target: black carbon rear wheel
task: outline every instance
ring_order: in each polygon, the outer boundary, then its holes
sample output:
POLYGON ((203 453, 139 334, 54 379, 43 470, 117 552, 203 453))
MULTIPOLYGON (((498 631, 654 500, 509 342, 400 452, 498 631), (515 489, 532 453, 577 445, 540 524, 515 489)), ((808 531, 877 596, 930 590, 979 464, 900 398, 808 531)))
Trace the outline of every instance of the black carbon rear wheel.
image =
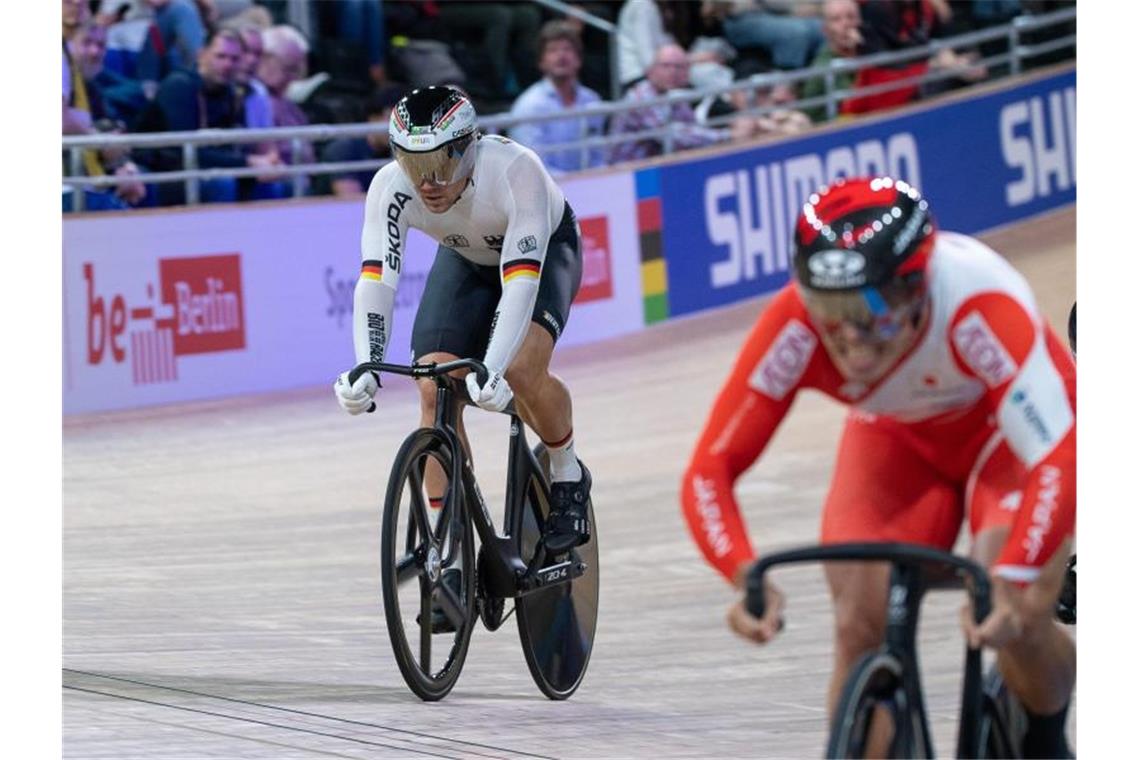
MULTIPOLYGON (((587 567, 586 572, 574 580, 520 597, 516 601, 516 615, 524 656, 533 679, 544 695, 553 700, 566 699, 574 693, 582 682, 592 651, 596 630, 599 590, 599 573, 597 527, 591 501, 589 508, 591 539, 575 550, 587 567)), ((543 489, 535 482, 528 490, 527 503, 511 529, 523 561, 528 563, 538 546, 549 505, 543 489)), ((548 483, 549 461, 545 447, 537 445, 534 453, 548 483)))

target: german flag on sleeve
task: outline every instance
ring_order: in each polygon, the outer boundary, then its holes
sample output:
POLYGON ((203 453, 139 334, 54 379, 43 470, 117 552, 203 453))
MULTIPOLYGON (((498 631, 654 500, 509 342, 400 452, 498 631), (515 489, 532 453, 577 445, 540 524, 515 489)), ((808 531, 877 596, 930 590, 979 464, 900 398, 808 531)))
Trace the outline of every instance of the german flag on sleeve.
POLYGON ((502 279, 504 284, 518 278, 528 278, 537 280, 540 275, 540 269, 541 265, 539 261, 534 259, 516 259, 505 265, 502 272, 502 279))
POLYGON ((383 262, 379 260, 364 260, 362 265, 360 278, 378 281, 382 280, 383 262))

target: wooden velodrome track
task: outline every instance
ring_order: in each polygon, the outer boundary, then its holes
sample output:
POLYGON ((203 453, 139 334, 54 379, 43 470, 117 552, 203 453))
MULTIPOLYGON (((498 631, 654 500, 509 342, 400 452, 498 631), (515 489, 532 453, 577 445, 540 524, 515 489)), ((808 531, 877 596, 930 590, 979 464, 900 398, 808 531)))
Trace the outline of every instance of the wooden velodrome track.
MULTIPOLYGON (((552 703, 539 694, 526 670, 513 621, 494 634, 477 627, 462 678, 444 702, 424 705, 406 689, 390 653, 379 596, 379 529, 382 488, 397 445, 418 420, 417 395, 401 378, 390 378, 376 414, 352 419, 338 410, 330 389, 68 420, 64 432, 64 751, 68 758, 140 758, 820 756, 825 739, 824 697, 832 633, 829 604, 819 567, 788 568, 776 577, 789 596, 786 633, 765 650, 733 638, 722 622, 732 594, 700 557, 681 520, 677 496, 679 478, 704 416, 761 302, 755 300, 594 346, 560 351, 555 366, 574 392, 577 447, 594 472, 601 547, 602 597, 594 656, 582 688, 568 702, 552 703)), ((815 394, 803 395, 761 462, 742 479, 738 491, 760 551, 813 541, 842 417, 841 407, 815 394)), ((1075 294, 1075 210, 1067 209, 984 237, 1027 275, 1050 322, 1061 331, 1075 294)), ((935 594, 926 603, 921 634, 925 686, 940 755, 952 755, 963 645, 956 621, 959 594, 935 594)), ((492 504, 503 496, 505 417, 467 411, 483 491, 492 504)))

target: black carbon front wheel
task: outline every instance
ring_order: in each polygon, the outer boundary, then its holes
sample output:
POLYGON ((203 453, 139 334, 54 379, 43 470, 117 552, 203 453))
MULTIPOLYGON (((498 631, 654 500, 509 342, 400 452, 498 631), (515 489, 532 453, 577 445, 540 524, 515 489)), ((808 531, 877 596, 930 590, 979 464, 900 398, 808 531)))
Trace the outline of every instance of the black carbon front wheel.
POLYGON ((900 717, 905 720, 906 702, 902 686, 902 666, 895 657, 879 652, 869 652, 854 664, 846 681, 834 715, 826 753, 827 758, 863 758, 876 751, 872 745, 872 726, 876 715, 890 714, 891 719, 889 749, 889 757, 920 757, 918 743, 901 723, 900 717))
POLYGON ((978 747, 971 755, 980 758, 1016 758, 1021 756, 1020 749, 1021 738, 1024 734, 1026 719, 1024 711, 1008 690, 997 667, 993 665, 986 675, 983 688, 982 710, 978 731, 978 747))
POLYGON ((396 457, 386 495, 382 524, 381 576, 385 618, 396 661, 409 688, 424 701, 437 701, 449 693, 461 673, 475 619, 475 560, 473 536, 458 489, 448 488, 442 509, 431 507, 425 485, 425 471, 431 461, 450 474, 454 455, 446 438, 427 428, 413 433, 405 442, 396 457))
MULTIPOLYGON (((592 652, 597 620, 599 590, 598 533, 591 500, 589 507, 591 539, 575 550, 587 567, 586 573, 570 582, 550 587, 518 598, 516 602, 517 620, 524 656, 533 679, 542 693, 554 701, 569 698, 581 684, 592 652)), ((549 507, 542 488, 536 482, 528 489, 527 502, 511 529, 523 561, 528 563, 536 550, 549 507)), ((534 450, 545 479, 549 470, 548 456, 543 446, 537 445, 534 450)))

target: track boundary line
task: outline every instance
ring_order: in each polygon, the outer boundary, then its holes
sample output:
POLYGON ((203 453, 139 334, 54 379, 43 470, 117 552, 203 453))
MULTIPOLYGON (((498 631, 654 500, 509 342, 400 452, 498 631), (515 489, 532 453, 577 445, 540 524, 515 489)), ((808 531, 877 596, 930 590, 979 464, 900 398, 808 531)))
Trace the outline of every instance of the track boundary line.
MULTIPOLYGON (((446 742, 543 760, 558 760, 550 756, 540 755, 498 746, 450 738, 444 736, 421 732, 319 713, 197 691, 184 688, 153 683, 117 676, 71 668, 63 668, 63 673, 70 673, 126 683, 201 697, 321 719, 383 730, 413 736, 420 738, 446 742)), ((140 698, 129 697, 64 685, 67 688, 147 702, 140 698)), ((178 709, 190 709, 158 702, 150 703, 174 707, 178 709)), ((239 720, 243 718, 218 713, 224 717, 233 717, 239 720)))

